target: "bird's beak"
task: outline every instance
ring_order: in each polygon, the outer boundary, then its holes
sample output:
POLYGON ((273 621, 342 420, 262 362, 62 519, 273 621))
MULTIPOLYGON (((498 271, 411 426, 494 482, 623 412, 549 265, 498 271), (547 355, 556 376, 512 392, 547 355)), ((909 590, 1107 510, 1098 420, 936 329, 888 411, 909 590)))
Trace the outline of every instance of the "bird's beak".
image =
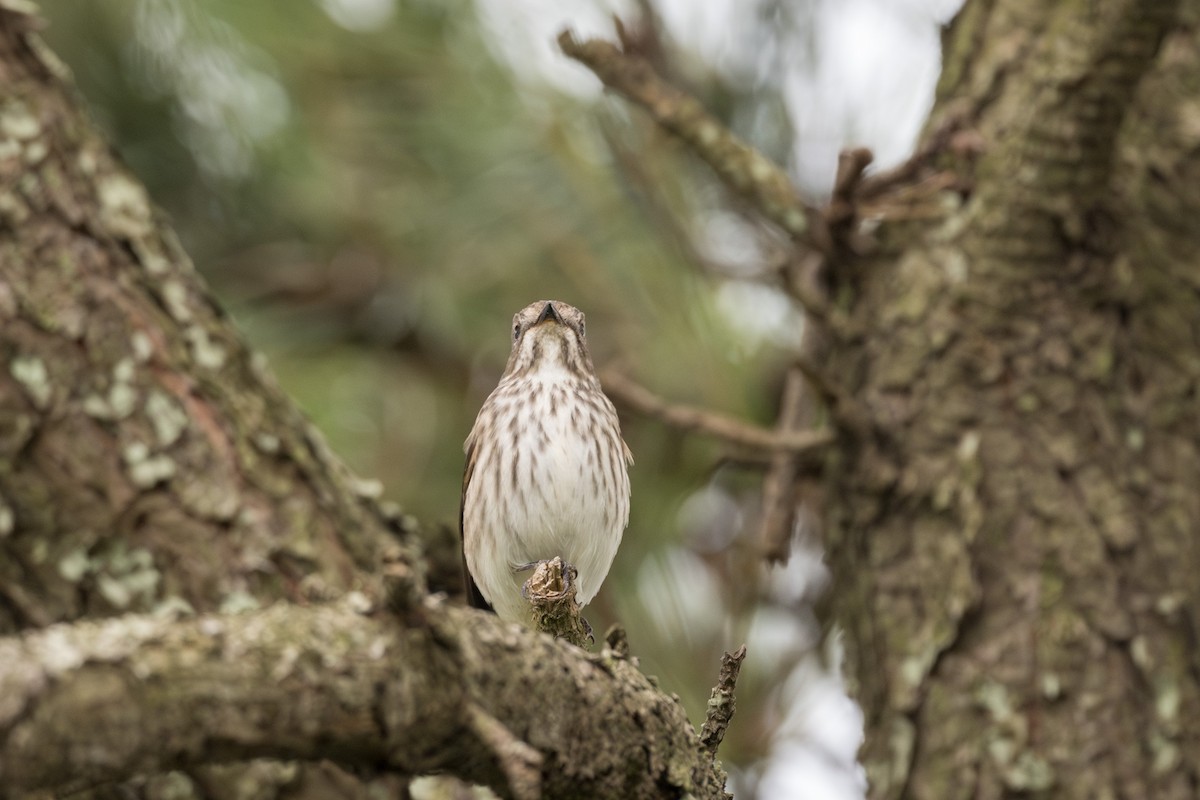
POLYGON ((540 324, 550 318, 561 325, 562 321, 551 302, 547 302, 543 310, 534 325, 540 324))

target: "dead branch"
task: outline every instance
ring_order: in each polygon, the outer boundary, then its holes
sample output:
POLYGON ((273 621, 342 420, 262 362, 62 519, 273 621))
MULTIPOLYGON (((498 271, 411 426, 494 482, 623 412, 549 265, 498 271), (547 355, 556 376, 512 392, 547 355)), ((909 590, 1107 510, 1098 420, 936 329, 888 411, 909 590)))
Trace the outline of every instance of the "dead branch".
POLYGON ((618 402, 640 413, 657 419, 671 426, 708 435, 742 447, 773 452, 809 453, 831 444, 835 438, 830 431, 768 430, 717 412, 670 403, 616 370, 605 370, 602 374, 602 383, 607 394, 618 402))
POLYGON ((697 100, 664 81, 641 56, 623 51, 607 41, 594 39, 580 42, 568 29, 559 35, 558 42, 563 52, 591 69, 604 84, 646 109, 659 125, 681 139, 714 170, 720 179, 745 197, 764 215, 796 239, 822 252, 830 251, 830 237, 819 212, 800 199, 787 175, 775 164, 735 135, 705 110, 697 100))
POLYGON ((717 685, 712 690, 708 704, 708 711, 700 735, 701 747, 715 758, 717 750, 722 742, 736 708, 734 693, 741 666, 748 650, 744 644, 733 652, 726 652, 723 656, 717 685))
POLYGON ((575 580, 577 572, 574 566, 567 564, 559 557, 537 563, 530 578, 524 583, 522 591, 532 608, 533 624, 536 629, 565 640, 578 647, 586 647, 593 639, 590 625, 580 616, 580 607, 577 601, 575 580))
MULTIPOLYGON (((772 457, 771 464, 763 481, 761 518, 759 536, 764 556, 769 563, 785 562, 788 557, 796 507, 796 494, 795 489, 798 467, 794 454, 777 451, 772 457)), ((792 367, 786 375, 776 431, 781 435, 786 435, 795 430, 802 424, 805 412, 804 402, 806 377, 798 367, 792 367)))

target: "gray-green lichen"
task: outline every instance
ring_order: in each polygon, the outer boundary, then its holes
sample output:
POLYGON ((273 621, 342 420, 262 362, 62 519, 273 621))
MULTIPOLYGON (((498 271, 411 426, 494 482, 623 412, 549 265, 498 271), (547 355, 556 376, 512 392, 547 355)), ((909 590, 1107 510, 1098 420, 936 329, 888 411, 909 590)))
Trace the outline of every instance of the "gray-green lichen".
POLYGON ((60 559, 57 566, 59 575, 70 583, 78 583, 86 577, 92 577, 101 595, 116 608, 128 608, 136 602, 143 606, 152 599, 161 580, 161 575, 155 566, 151 552, 144 548, 129 548, 122 542, 117 542, 109 551, 90 555, 84 548, 73 549, 60 559))
POLYGON ((1161 615, 1165 617, 1173 617, 1176 613, 1183 605, 1186 599, 1185 594, 1178 592, 1174 592, 1162 595, 1155 601, 1155 610, 1161 615))
POLYGON ((177 280, 166 280, 162 286, 161 293, 164 304, 172 318, 181 324, 191 322, 192 316, 187 290, 183 283, 177 280))
POLYGON ((1163 677, 1159 681, 1155 688, 1155 711, 1158 718, 1168 730, 1174 731, 1178 727, 1180 706, 1182 701, 1180 686, 1173 679, 1163 677))
POLYGON ((179 486, 178 493, 179 500, 188 511, 201 518, 224 521, 229 521, 236 517, 241 507, 241 497, 227 472, 222 469, 216 469, 209 472, 202 477, 198 477, 179 486))
POLYGON ((1029 748, 1029 727, 1025 715, 1016 711, 1008 688, 997 682, 987 681, 976 690, 974 697, 976 703, 987 712, 993 724, 986 734, 988 755, 999 770, 1005 784, 1014 791, 1027 792, 1044 791, 1052 787, 1055 781, 1054 771, 1049 762, 1029 748))
POLYGON ((994 722, 1004 725, 1019 719, 1014 713, 1009 694, 1007 688, 1002 684, 991 681, 983 683, 976 691, 975 696, 976 703, 987 711, 994 722))
POLYGON ((227 353, 223 346, 211 339, 205 329, 197 325, 192 325, 183 333, 189 344, 193 359, 197 366, 214 371, 220 369, 225 363, 227 353))
POLYGON ((145 332, 138 330, 131 335, 131 347, 134 358, 137 363, 145 363, 149 360, 153 353, 153 344, 150 338, 145 332))
POLYGON ((1151 769, 1154 774, 1162 775, 1172 771, 1177 768, 1181 759, 1180 749, 1175 742, 1155 732, 1149 739, 1149 745, 1153 757, 1151 769))
POLYGON ((171 267, 171 261, 163 252, 157 241, 150 237, 143 237, 132 241, 132 246, 138 261, 149 275, 159 275, 167 272, 171 267))
POLYGON ((57 566, 59 575, 70 583, 77 583, 94 568, 86 549, 80 547, 72 550, 60 559, 57 566))
POLYGON ((164 454, 153 455, 147 445, 141 442, 135 442, 126 446, 121 454, 131 481, 136 486, 143 489, 150 488, 174 476, 176 469, 175 462, 164 454))
POLYGON ((155 616, 177 618, 194 616, 196 612, 194 606, 185 599, 177 595, 171 595, 164 598, 155 604, 151 611, 155 616))
POLYGON ((144 607, 152 601, 162 576, 155 566, 152 553, 144 548, 129 548, 119 540, 110 551, 96 559, 96 585, 102 596, 116 608, 128 608, 136 603, 144 607))
POLYGON ((262 452, 266 454, 275 454, 279 452, 281 443, 279 437, 269 433, 260 431, 253 435, 253 441, 256 447, 262 452))
MULTIPOLYGON (((30 210, 28 204, 18 196, 12 193, 0 193, 0 219, 14 226, 24 223, 30 217, 30 210)), ((4 161, 3 143, 0 143, 0 161, 4 161)))
POLYGON ((1129 646, 1130 656, 1136 666, 1145 673, 1148 673, 1153 665, 1153 662, 1146 637, 1142 635, 1137 635, 1131 641, 1129 646))
POLYGON ((367 499, 378 499, 382 496, 384 488, 382 482, 376 479, 365 479, 353 474, 349 479, 349 488, 358 496, 367 499))
POLYGON ((150 203, 145 190, 140 184, 121 173, 111 173, 100 178, 97 183, 97 189, 100 208, 100 217, 104 225, 114 234, 131 240, 140 238, 149 234, 153 227, 150 203))
POLYGON ((15 528, 15 515, 12 509, 4 500, 0 495, 0 538, 4 538, 10 535, 15 528))
POLYGON ((225 614, 234 614, 257 610, 260 606, 259 601, 252 595, 247 592, 240 590, 236 590, 229 593, 222 601, 219 608, 220 613, 225 614))
POLYGON ((35 165, 44 160, 48 153, 48 147, 43 141, 40 140, 29 143, 25 149, 24 158, 27 164, 35 165))
POLYGON ((1019 754, 1009 767, 1003 773, 1004 782, 1011 789, 1021 792, 1036 792, 1048 790, 1054 785, 1054 773, 1052 768, 1046 760, 1026 749, 1019 754))
POLYGON ((80 151, 77 158, 77 166, 82 174, 89 177, 95 174, 98 164, 96 151, 92 147, 83 146, 80 151))
POLYGON ((165 800, 191 800, 197 797, 202 797, 209 793, 200 790, 189 776, 182 772, 172 771, 146 779, 146 795, 165 800))
POLYGON ((106 395, 91 394, 83 399, 83 409, 88 415, 98 419, 119 420, 127 418, 133 411, 136 405, 138 396, 132 384, 134 373, 134 361, 130 358, 123 358, 114 366, 112 382, 106 395))
POLYGON ((148 393, 144 409, 154 428, 157 442, 162 447, 168 447, 176 442, 188 426, 188 419, 186 415, 176 402, 163 392, 157 390, 153 390, 148 393))
POLYGON ((47 368, 44 362, 36 356, 19 356, 13 360, 10 366, 10 374, 23 388, 37 409, 44 410, 48 407, 52 392, 47 368))
POLYGON ((41 125, 25 103, 19 100, 7 102, 0 110, 0 132, 5 138, 20 141, 32 140, 41 133, 41 125))

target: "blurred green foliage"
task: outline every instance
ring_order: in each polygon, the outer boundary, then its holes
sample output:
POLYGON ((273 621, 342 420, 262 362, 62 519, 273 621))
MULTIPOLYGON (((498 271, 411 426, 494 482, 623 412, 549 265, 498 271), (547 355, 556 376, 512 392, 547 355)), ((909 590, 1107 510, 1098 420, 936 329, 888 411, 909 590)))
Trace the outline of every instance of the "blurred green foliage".
MULTIPOLYGON (((657 393, 770 424, 780 352, 747 335, 717 301, 721 280, 694 262, 686 233, 697 209, 716 202, 711 179, 636 112, 613 100, 587 102, 521 84, 495 59, 469 1, 402 2, 382 26, 361 32, 339 27, 316 3, 164 0, 45 0, 48 42, 74 70, 81 93, 123 157, 170 216, 202 273, 295 398, 360 474, 383 480, 387 495, 427 522, 456 520, 464 436, 507 358, 510 314, 534 299, 556 297, 585 309, 596 363, 618 362, 657 393)), ((590 616, 598 631, 619 615, 643 664, 682 696, 694 721, 700 719, 722 650, 740 645, 754 619, 762 572, 748 545, 692 552, 677 514, 683 502, 714 480, 737 502, 723 538, 750 534, 757 477, 733 467, 713 468, 722 450, 713 443, 624 414, 626 438, 635 455, 632 521, 616 565, 590 616)), ((747 765, 763 754, 774 722, 766 698, 800 653, 790 643, 775 660, 751 650, 725 760, 747 765)), ((747 306, 737 312, 752 320, 762 309, 747 306)), ((563 58, 561 70, 582 69, 563 58)))

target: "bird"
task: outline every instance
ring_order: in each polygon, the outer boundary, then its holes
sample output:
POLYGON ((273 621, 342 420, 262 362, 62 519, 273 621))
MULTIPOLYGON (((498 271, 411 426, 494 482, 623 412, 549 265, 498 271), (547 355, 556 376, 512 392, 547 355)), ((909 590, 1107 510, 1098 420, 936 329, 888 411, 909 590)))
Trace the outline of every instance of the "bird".
POLYGON ((588 350, 583 312, 558 300, 539 300, 522 309, 513 316, 511 352, 501 380, 482 405, 464 445, 465 459, 459 518, 467 599, 472 607, 493 611, 503 619, 530 624, 530 604, 522 597, 523 571, 558 556, 575 569, 576 598, 581 607, 594 599, 613 562, 629 519, 631 453, 622 436, 616 409, 602 390, 588 350))

